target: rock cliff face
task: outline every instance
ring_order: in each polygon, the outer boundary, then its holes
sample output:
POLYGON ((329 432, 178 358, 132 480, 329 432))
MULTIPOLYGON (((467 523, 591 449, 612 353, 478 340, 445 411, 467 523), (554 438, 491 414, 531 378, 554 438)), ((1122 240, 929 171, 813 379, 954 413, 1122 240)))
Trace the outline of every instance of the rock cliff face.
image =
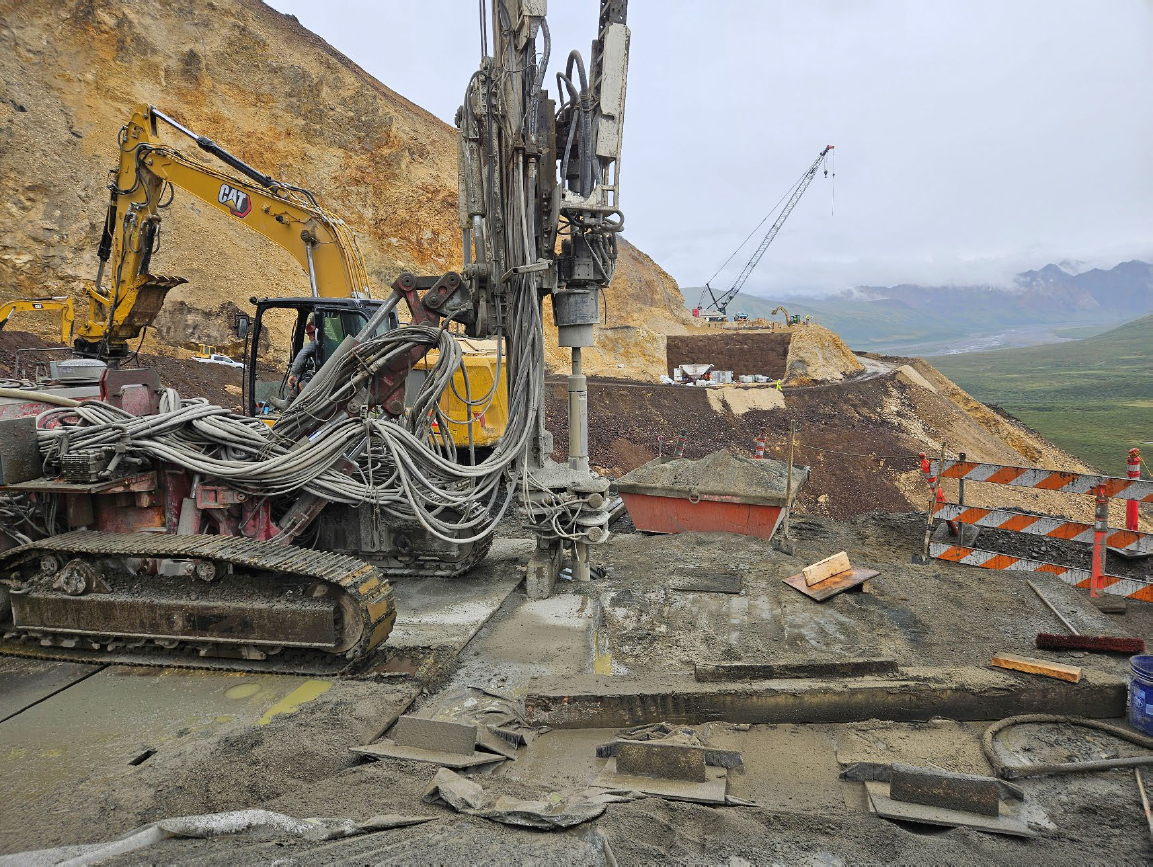
MULTIPOLYGON (((106 205, 107 171, 117 157, 116 135, 137 103, 150 103, 273 176, 309 188, 356 231, 374 289, 382 293, 402 269, 433 274, 461 266, 460 236, 456 221, 456 133, 451 127, 387 88, 295 20, 253 0, 0 0, 0 203, 7 231, 0 235, 0 298, 81 293, 96 271, 95 251, 106 205)), ((227 344, 227 325, 215 313, 229 302, 245 307, 248 295, 308 294, 307 277, 286 253, 179 192, 164 221, 153 272, 185 276, 190 282, 173 291, 147 346, 161 352, 171 340, 189 349, 199 342, 227 344)), ((625 244, 609 303, 610 326, 650 322, 676 329, 689 319, 676 283, 642 253, 625 244)), ((20 325, 48 333, 51 325, 26 318, 20 325)), ((173 139, 172 144, 187 154, 197 152, 190 142, 173 139)))

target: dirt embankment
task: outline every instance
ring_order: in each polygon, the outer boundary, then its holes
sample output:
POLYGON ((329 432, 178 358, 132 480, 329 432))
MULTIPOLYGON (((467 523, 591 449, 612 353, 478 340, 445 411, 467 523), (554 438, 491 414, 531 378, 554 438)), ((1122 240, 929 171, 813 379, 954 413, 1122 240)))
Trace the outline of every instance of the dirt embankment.
POLYGON ((786 379, 787 383, 799 386, 840 381, 863 371, 863 367, 850 349, 837 334, 822 326, 813 324, 791 327, 786 379))
MULTIPOLYGON (((356 233, 374 291, 381 295, 402 270, 434 275, 462 266, 457 210, 457 135, 454 129, 385 86, 295 20, 256 0, 82 0, 70 3, 4 0, 0 4, 0 200, 6 230, 0 237, 0 300, 71 293, 86 313, 83 286, 97 274, 96 248, 107 205, 107 171, 118 157, 117 134, 137 104, 150 103, 274 177, 308 188, 356 233)), ((229 302, 247 311, 249 296, 308 295, 306 273, 284 251, 179 189, 163 216, 161 241, 152 263, 153 273, 186 277, 189 282, 171 292, 144 351, 191 350, 199 342, 229 346, 231 319, 219 312, 229 302)), ((607 295, 609 326, 649 324, 654 336, 679 328, 690 318, 674 280, 638 250, 623 243, 616 278, 607 295)), ((602 368, 629 371, 638 356, 632 341, 615 341, 611 333, 600 348, 602 368)), ((18 326, 48 336, 53 324, 33 317, 18 326)), ((210 160, 185 139, 165 139, 184 153, 210 160)))

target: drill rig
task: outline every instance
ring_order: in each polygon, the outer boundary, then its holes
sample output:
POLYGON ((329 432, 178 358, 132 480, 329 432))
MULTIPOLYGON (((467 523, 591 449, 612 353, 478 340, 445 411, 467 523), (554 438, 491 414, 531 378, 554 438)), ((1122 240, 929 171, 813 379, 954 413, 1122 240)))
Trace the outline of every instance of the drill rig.
POLYGON ((21 544, 0 554, 0 623, 9 652, 109 661, 111 654, 139 661, 282 671, 343 671, 385 640, 396 615, 388 579, 421 574, 460 575, 484 557, 499 521, 519 502, 538 536, 529 576, 550 587, 567 553, 575 579, 589 578, 589 547, 607 540, 606 481, 589 471, 585 380, 579 362, 598 322, 599 293, 611 281, 623 219, 616 197, 629 37, 623 0, 602 0, 590 65, 569 53, 555 102, 543 87, 551 46, 542 0, 493 0, 493 49, 470 79, 460 111, 460 217, 465 254, 462 272, 424 277, 403 273, 356 333, 345 339, 272 426, 177 394, 144 377, 122 379, 103 399, 48 406, 34 419, 0 420, 0 440, 35 444, 31 450, 0 452, 2 532, 21 544), (554 462, 552 438, 545 427, 542 303, 549 296, 561 344, 571 348, 568 462, 554 462), (508 384, 506 431, 483 461, 462 463, 446 430, 455 423, 440 403, 447 390, 468 410, 485 404, 500 381, 508 384), (479 393, 454 385, 463 353, 448 324, 458 322, 469 336, 498 339, 497 366, 508 370, 479 393), (409 308, 410 322, 402 327, 393 318, 401 301, 409 308))

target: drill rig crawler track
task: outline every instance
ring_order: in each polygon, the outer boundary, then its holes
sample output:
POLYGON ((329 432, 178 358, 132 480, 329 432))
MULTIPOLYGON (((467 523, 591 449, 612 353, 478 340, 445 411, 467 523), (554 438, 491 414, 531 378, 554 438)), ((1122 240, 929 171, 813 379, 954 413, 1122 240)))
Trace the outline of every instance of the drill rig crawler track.
POLYGON ((333 674, 349 670, 386 639, 396 618, 391 586, 378 568, 354 557, 231 536, 75 531, 26 544, 0 554, 0 570, 15 579, 10 594, 12 620, 3 636, 5 652, 96 663, 125 662, 307 674, 333 674))

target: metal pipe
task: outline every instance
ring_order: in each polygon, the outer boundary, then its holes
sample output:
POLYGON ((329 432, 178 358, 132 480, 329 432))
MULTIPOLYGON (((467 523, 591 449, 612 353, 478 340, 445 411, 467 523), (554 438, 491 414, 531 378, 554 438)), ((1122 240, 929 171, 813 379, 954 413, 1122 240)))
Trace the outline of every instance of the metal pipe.
MULTIPOLYGON (((1139 531, 1139 502, 1135 499, 1129 499, 1126 503, 1126 530, 1139 531)), ((1140 448, 1133 448, 1128 451, 1127 478, 1131 480, 1140 480, 1140 448)))
POLYGON ((313 256, 313 241, 306 239, 306 252, 309 278, 312 295, 315 299, 319 296, 316 280, 313 256))
POLYGON ((1044 597, 1041 591, 1032 580, 1025 581, 1038 597, 1062 623, 1071 634, 1075 636, 1080 636, 1081 634, 1070 622, 1066 617, 1062 615, 1050 601, 1044 597))
POLYGON ((786 492, 786 499, 783 534, 785 539, 789 539, 790 521, 793 496, 793 471, 794 457, 795 419, 790 419, 790 428, 788 448, 788 462, 786 492))
POLYGON ((588 437, 587 387, 587 379, 581 372, 581 347, 572 347, 572 372, 567 381, 569 403, 568 410, 569 434, 569 465, 571 469, 583 472, 589 472, 588 437))

